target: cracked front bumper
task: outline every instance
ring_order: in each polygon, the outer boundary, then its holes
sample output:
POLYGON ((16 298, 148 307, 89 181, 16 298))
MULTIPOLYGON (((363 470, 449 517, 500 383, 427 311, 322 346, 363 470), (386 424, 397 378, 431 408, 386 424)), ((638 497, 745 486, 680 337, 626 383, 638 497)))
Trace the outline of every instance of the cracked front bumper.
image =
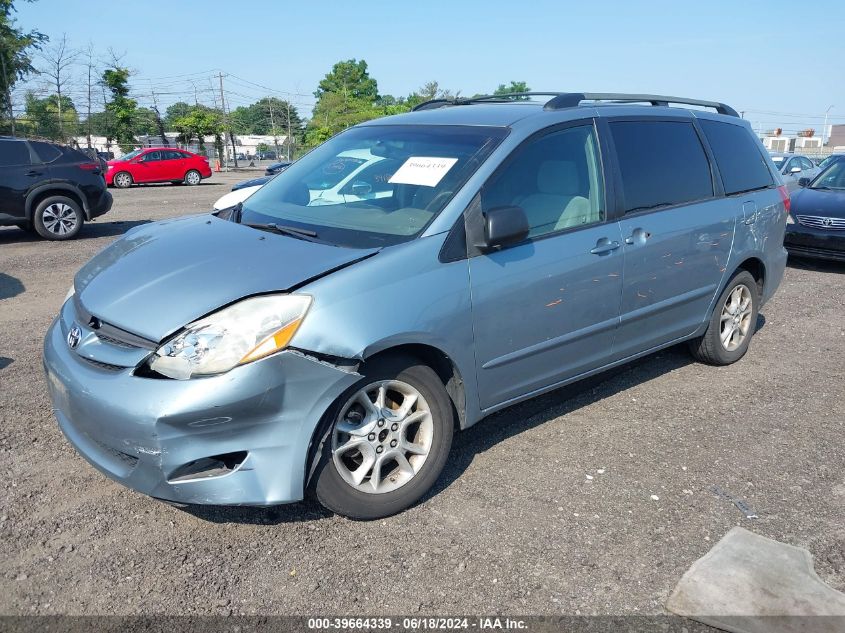
POLYGON ((132 489, 157 498, 188 504, 269 505, 301 500, 303 496, 308 448, 319 419, 334 400, 361 376, 294 351, 285 351, 218 376, 182 381, 134 376, 133 370, 96 365, 80 356, 66 345, 67 326, 60 317, 52 323, 45 340, 43 360, 53 408, 61 430, 80 453, 101 472, 132 489), (219 476, 175 482, 169 481, 184 465, 207 457, 246 451, 246 458, 235 469, 219 476))

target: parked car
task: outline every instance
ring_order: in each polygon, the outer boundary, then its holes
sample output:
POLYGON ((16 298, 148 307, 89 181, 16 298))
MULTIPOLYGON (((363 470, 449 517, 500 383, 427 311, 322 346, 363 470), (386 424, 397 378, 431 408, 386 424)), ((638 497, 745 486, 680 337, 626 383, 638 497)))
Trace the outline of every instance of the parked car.
POLYGON ((777 291, 788 256, 782 245, 790 196, 749 124, 723 103, 645 96, 647 106, 618 103, 643 99, 642 95, 558 93, 547 102, 433 101, 409 113, 355 125, 313 150, 244 201, 215 215, 193 216, 135 227, 94 257, 77 273, 71 295, 47 333, 44 354, 47 382, 60 428, 81 454, 109 477, 150 496, 183 503, 265 505, 297 501, 310 493, 334 512, 366 520, 393 514, 418 501, 435 483, 448 458, 454 429, 469 427, 495 411, 685 340, 696 359, 719 366, 733 363, 746 355, 761 307, 777 291), (312 206, 327 178, 357 162, 386 196, 312 206), (668 106, 669 102, 715 108, 717 113, 668 106))
POLYGON ((772 154, 772 160, 780 172, 788 190, 792 191, 798 187, 798 180, 802 178, 813 178, 820 172, 820 168, 807 157, 802 155, 790 154, 772 154))
POLYGON ((70 147, 50 142, 9 137, 0 137, 0 225, 16 225, 50 240, 66 240, 76 236, 85 222, 107 213, 112 206, 112 195, 106 190, 101 161, 70 147))
POLYGON ((276 152, 271 150, 266 151, 258 153, 258 160, 276 160, 277 158, 276 152))
POLYGON ((821 161, 818 166, 820 170, 823 170, 835 162, 841 161, 845 160, 845 154, 832 154, 821 161))
POLYGON ((246 188, 261 186, 265 184, 271 180, 274 176, 263 176, 261 177, 253 178, 241 181, 232 186, 231 192, 237 191, 246 188))
POLYGON ((118 159, 109 161, 106 176, 107 184, 120 188, 127 188, 135 184, 163 182, 182 183, 189 185, 199 185, 202 179, 211 177, 212 172, 207 158, 185 150, 161 147, 159 148, 142 148, 129 153, 118 159))
POLYGON ((826 169, 813 180, 801 178, 799 185, 803 188, 793 194, 790 215, 788 219, 784 243, 787 250, 793 255, 841 261, 845 261, 845 160, 830 162, 826 169))
POLYGON ((271 176, 279 173, 285 170, 291 165, 291 161, 284 161, 270 164, 265 170, 265 175, 271 176))
POLYGON ((254 186, 243 187, 238 189, 234 189, 220 197, 213 205, 213 210, 218 211, 232 207, 245 201, 250 196, 262 187, 264 185, 252 185, 254 186))

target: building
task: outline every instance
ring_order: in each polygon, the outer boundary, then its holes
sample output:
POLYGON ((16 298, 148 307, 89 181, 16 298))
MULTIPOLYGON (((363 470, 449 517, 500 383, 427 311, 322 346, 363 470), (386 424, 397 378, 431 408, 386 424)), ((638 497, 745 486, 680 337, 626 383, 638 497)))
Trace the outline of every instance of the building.
POLYGON ((827 144, 828 147, 838 147, 845 146, 845 124, 830 125, 830 132, 827 144))

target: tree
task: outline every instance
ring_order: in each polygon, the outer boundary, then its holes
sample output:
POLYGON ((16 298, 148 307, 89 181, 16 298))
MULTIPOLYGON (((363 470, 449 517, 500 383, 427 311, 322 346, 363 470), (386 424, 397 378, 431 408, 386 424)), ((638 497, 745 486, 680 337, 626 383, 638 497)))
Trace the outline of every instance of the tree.
POLYGON ((134 135, 158 135, 159 133, 156 114, 154 110, 147 108, 137 108, 133 120, 133 126, 132 130, 134 135))
MULTIPOLYGON (((494 92, 493 95, 505 95, 515 93, 530 92, 530 88, 525 81, 511 81, 509 85, 500 84, 494 92)), ((515 100, 529 100, 529 97, 524 96, 522 97, 516 97, 515 100)))
POLYGON ((26 126, 25 127, 27 134, 64 142, 71 136, 75 135, 79 124, 77 112, 71 99, 67 96, 59 97, 56 93, 40 99, 30 92, 25 97, 26 126))
POLYGON ((79 55, 79 51, 74 50, 68 45, 66 33, 54 45, 44 48, 39 54, 41 61, 38 72, 47 79, 50 85, 50 89, 55 91, 56 99, 58 130, 58 140, 65 140, 65 135, 62 116, 63 96, 72 81, 71 69, 76 59, 79 55))
POLYGON ((102 84, 111 94, 111 99, 105 103, 105 110, 109 114, 107 139, 116 140, 123 151, 130 151, 136 143, 133 131, 137 107, 137 102, 129 97, 128 79, 130 74, 128 69, 118 65, 116 59, 112 66, 104 71, 102 77, 102 84))
POLYGON ((222 139, 223 127, 220 113, 204 106, 198 105, 190 109, 185 115, 174 120, 173 125, 179 133, 179 141, 185 144, 190 144, 196 137, 201 154, 205 152, 204 137, 210 135, 215 135, 215 145, 218 152, 218 157, 222 155, 222 139))
POLYGON ((318 89, 314 94, 319 101, 325 93, 333 93, 342 94, 349 98, 373 102, 378 98, 378 89, 376 80, 370 77, 368 71, 368 66, 365 60, 350 59, 336 63, 328 74, 319 82, 318 89))
POLYGON ((25 32, 16 26, 16 21, 11 17, 14 10, 14 0, 0 0, 0 111, 5 119, 8 115, 9 129, 13 134, 15 125, 12 104, 12 89, 15 83, 37 72, 33 65, 33 54, 41 49, 42 45, 49 40, 47 36, 37 31, 25 32))
POLYGON ((175 121, 189 114, 194 107, 187 103, 182 101, 178 101, 167 107, 165 111, 164 121, 166 128, 175 129, 175 121))

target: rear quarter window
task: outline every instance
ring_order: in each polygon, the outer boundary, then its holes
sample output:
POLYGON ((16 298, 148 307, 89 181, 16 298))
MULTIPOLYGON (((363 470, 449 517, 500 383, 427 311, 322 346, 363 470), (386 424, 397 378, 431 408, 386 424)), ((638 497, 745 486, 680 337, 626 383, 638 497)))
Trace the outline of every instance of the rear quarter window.
POLYGON ((24 141, 12 140, 0 141, 0 167, 5 166, 28 165, 31 161, 29 149, 27 145, 24 141))
POLYGON ((623 182, 625 212, 634 212, 659 206, 680 204, 708 198, 714 195, 710 166, 698 135, 692 123, 684 121, 618 121, 609 123, 623 182))
MULTIPOLYGON (((713 152, 721 177, 724 188, 727 195, 769 187, 774 184, 773 178, 765 159, 750 131, 743 126, 702 119, 698 121, 713 152)), ((781 159, 780 167, 784 166, 781 159)))
POLYGON ((35 152, 41 162, 46 163, 53 162, 63 154, 60 148, 54 144, 38 141, 30 141, 30 145, 35 152))

